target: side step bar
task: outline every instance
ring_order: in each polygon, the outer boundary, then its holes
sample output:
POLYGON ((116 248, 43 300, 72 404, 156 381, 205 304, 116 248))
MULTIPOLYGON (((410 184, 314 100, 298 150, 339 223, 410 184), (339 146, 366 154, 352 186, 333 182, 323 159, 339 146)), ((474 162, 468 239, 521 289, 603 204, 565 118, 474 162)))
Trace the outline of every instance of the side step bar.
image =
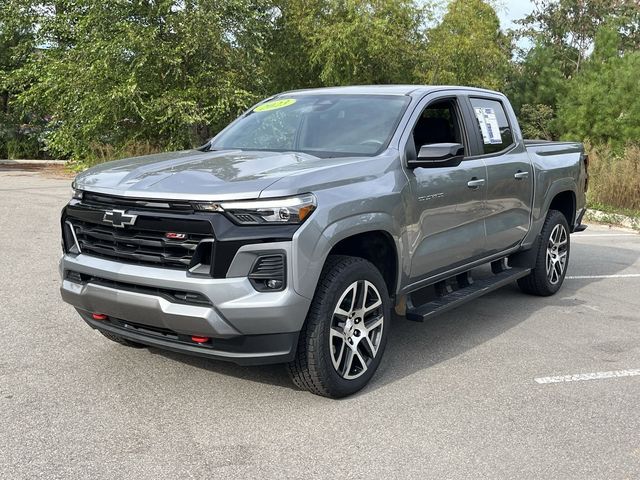
POLYGON ((417 307, 412 307, 407 304, 406 319, 413 321, 422 322, 439 314, 450 310, 492 291, 500 288, 512 282, 529 274, 532 269, 526 268, 511 268, 487 278, 476 280, 470 285, 426 303, 417 307))

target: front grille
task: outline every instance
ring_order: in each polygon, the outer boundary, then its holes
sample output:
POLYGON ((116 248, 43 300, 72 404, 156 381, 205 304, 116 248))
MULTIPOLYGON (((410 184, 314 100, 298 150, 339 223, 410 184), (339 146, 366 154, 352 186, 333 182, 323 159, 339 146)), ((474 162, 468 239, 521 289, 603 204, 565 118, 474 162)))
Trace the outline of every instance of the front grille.
POLYGON ((193 208, 191 204, 185 201, 165 200, 150 200, 134 199, 123 197, 116 197, 89 192, 84 192, 83 197, 83 204, 95 206, 108 209, 113 208, 129 208, 142 209, 152 211, 165 211, 193 213, 193 208))
POLYGON ((132 263, 185 270, 190 267, 197 248, 201 241, 211 237, 211 235, 184 232, 187 237, 178 240, 165 238, 165 231, 146 230, 134 227, 129 227, 125 229, 69 218, 69 222, 73 227, 78 244, 82 253, 104 258, 132 263))

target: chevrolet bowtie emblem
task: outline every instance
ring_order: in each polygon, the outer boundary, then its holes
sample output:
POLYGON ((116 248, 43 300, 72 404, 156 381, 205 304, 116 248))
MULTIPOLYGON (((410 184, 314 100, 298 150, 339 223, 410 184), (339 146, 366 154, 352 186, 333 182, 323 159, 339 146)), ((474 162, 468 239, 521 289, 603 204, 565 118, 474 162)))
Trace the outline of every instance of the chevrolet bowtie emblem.
POLYGON ((122 228, 126 225, 132 225, 136 222, 137 215, 128 214, 123 210, 113 210, 111 211, 106 211, 103 217, 103 221, 110 223, 115 227, 122 228))

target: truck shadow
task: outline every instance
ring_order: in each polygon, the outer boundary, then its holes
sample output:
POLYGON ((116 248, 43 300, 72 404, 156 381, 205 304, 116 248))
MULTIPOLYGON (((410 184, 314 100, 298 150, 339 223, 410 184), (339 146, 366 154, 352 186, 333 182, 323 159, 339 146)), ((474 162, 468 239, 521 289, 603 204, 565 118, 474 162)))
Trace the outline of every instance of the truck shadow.
MULTIPOLYGON (((591 284, 607 280, 595 278, 575 280, 567 279, 559 293, 551 297, 536 297, 523 294, 514 283, 424 323, 412 322, 400 317, 394 316, 384 358, 370 385, 351 398, 356 398, 398 381, 413 374, 457 357, 499 336, 530 318, 535 312, 548 307, 563 309, 588 304, 586 296, 579 294, 582 289, 591 284)), ((573 244, 572 249, 572 262, 567 275, 610 275, 618 273, 636 262, 640 256, 639 251, 601 245, 573 244)), ((164 351, 151 349, 152 352, 195 367, 244 380, 272 385, 296 390, 289 378, 283 365, 247 367, 164 351)))
MULTIPOLYGON (((417 372, 457 357, 499 336, 529 319, 537 311, 549 307, 563 310, 589 304, 588 296, 579 293, 589 285, 608 280, 600 278, 570 279, 565 280, 561 290, 552 297, 537 297, 523 294, 514 283, 424 323, 414 323, 402 318, 394 318, 393 329, 382 364, 367 391, 375 390, 417 372)), ((614 275, 635 264, 640 256, 640 251, 601 245, 590 245, 576 242, 572 245, 571 260, 567 276, 614 275)), ((563 316, 558 315, 559 322, 563 316)))

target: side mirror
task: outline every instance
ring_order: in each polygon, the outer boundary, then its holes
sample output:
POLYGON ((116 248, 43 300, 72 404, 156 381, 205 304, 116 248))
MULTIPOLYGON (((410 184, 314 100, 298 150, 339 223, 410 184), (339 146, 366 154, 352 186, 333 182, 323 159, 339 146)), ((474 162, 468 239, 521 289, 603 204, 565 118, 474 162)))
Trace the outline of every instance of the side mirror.
POLYGON ((459 143, 438 143, 434 144, 423 145, 420 149, 417 159, 408 161, 408 168, 414 168, 422 167, 425 168, 448 167, 459 165, 464 157, 464 146, 459 143))

